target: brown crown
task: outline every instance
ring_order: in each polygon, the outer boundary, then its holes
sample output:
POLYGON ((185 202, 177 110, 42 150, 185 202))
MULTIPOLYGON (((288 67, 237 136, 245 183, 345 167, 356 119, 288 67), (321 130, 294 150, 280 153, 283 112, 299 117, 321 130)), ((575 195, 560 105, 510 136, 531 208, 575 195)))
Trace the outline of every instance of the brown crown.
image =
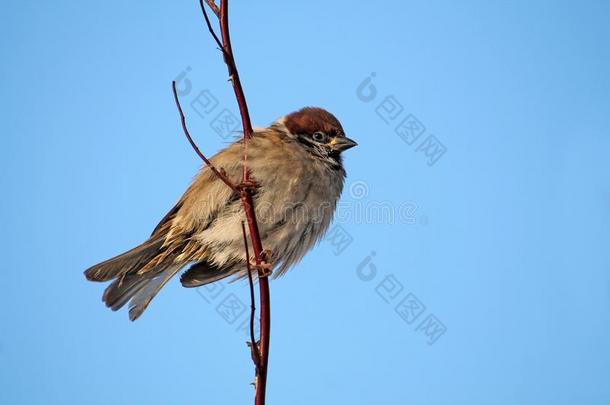
POLYGON ((343 128, 337 118, 332 114, 322 108, 314 107, 306 107, 289 114, 285 117, 284 124, 290 133, 295 134, 311 134, 317 131, 322 131, 332 136, 344 136, 343 128))

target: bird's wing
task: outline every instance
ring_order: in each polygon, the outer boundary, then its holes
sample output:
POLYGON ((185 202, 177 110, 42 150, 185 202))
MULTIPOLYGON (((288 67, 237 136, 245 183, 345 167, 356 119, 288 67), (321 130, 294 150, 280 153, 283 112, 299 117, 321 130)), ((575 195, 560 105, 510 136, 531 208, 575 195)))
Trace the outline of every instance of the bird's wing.
POLYGON ((220 267, 204 260, 195 263, 185 272, 180 277, 181 284, 185 287, 190 288, 202 286, 222 279, 234 273, 234 265, 230 264, 225 264, 224 266, 220 267))
MULTIPOLYGON (((174 236, 188 234, 197 231, 205 230, 222 209, 234 201, 238 196, 207 166, 203 166, 186 191, 176 204, 165 216, 155 228, 152 235, 166 233, 168 238, 174 236)), ((214 156, 210 160, 216 169, 224 171, 231 182, 238 185, 241 181, 242 171, 243 148, 241 142, 235 142, 214 156)))
POLYGON ((182 205, 182 199, 180 199, 175 205, 162 219, 157 225, 153 231, 150 237, 152 239, 161 234, 163 234, 167 226, 171 225, 171 221, 175 216, 179 210, 182 205))

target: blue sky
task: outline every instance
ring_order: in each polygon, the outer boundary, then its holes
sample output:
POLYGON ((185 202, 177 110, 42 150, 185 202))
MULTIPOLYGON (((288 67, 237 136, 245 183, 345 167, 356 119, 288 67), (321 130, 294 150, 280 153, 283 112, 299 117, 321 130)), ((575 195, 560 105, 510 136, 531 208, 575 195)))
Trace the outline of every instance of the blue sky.
MULTIPOLYGON (((254 123, 262 127, 282 115, 306 105, 319 105, 335 113, 359 146, 346 154, 347 184, 331 234, 286 276, 272 282, 273 321, 268 403, 501 404, 606 404, 610 402, 610 256, 608 247, 610 227, 610 47, 610 4, 604 1, 467 1, 389 1, 382 6, 368 2, 233 2, 231 12, 233 44, 254 123)), ((3 291, 0 295, 0 403, 15 404, 230 404, 251 402, 252 367, 240 324, 247 318, 223 311, 226 302, 247 302, 248 288, 240 283, 196 291, 181 288, 177 279, 168 284, 137 323, 128 322, 126 311, 111 313, 99 300, 104 286, 84 281, 82 270, 142 241, 185 189, 201 164, 182 135, 169 83, 180 77, 186 114, 199 146, 211 156, 231 139, 217 119, 238 113, 220 56, 203 27, 196 0, 135 2, 5 1, 0 21, 2 159, 0 165, 3 291)))

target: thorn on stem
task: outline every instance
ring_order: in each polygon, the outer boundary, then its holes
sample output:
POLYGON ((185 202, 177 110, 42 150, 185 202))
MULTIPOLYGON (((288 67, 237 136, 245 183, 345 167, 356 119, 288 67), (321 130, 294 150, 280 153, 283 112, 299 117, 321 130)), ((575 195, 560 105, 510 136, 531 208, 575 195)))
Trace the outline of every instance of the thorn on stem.
POLYGON ((254 346, 250 341, 245 342, 250 349, 251 351, 251 356, 253 363, 254 363, 257 370, 260 366, 260 358, 261 354, 260 349, 260 340, 257 340, 254 346))

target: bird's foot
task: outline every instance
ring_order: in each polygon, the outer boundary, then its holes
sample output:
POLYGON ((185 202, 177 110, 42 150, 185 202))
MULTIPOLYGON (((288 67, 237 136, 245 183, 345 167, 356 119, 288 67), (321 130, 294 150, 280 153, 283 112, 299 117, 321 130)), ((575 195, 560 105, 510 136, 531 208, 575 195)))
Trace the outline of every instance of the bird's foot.
POLYGON ((242 191, 240 192, 249 191, 253 191, 259 188, 260 184, 254 180, 250 179, 249 180, 243 181, 236 186, 237 190, 242 191))
POLYGON ((253 268, 257 270, 259 278, 262 277, 267 277, 272 275, 272 270, 273 266, 270 261, 272 254, 271 250, 265 249, 261 253, 260 263, 256 264, 256 258, 250 258, 250 264, 253 268))

